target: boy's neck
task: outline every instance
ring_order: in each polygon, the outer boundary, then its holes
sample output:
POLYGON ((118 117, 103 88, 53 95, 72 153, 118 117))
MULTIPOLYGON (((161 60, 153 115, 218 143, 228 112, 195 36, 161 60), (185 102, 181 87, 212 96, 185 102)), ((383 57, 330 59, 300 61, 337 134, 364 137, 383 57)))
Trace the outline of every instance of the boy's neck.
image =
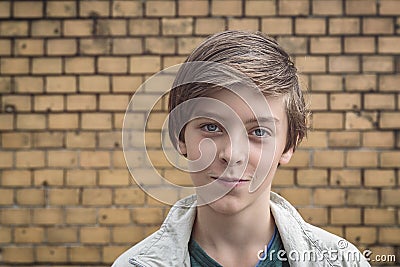
POLYGON ((269 196, 268 190, 253 203, 238 213, 228 215, 217 212, 207 205, 202 206, 197 208, 197 213, 195 223, 193 229, 192 236, 209 255, 218 261, 221 257, 221 253, 224 258, 229 254, 235 256, 253 258, 257 262, 257 252, 262 249, 269 242, 273 235, 275 227, 275 223, 270 211, 269 196))

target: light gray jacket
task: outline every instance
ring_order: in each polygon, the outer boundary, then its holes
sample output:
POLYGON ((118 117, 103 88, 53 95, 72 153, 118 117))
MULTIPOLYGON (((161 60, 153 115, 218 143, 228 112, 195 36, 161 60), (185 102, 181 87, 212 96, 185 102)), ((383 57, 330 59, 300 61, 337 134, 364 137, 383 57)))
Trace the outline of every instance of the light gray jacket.
MULTIPOLYGON (((293 206, 283 198, 275 193, 271 192, 271 210, 277 226, 287 255, 281 258, 287 258, 291 266, 371 266, 368 262, 362 255, 355 246, 343 239, 326 231, 305 222, 293 206)), ((158 231, 157 231, 122 254, 114 263, 111 267, 170 267, 174 266, 181 267, 190 267, 190 260, 188 248, 188 244, 196 214, 196 196, 194 195, 178 201, 171 209, 167 217, 158 231)))

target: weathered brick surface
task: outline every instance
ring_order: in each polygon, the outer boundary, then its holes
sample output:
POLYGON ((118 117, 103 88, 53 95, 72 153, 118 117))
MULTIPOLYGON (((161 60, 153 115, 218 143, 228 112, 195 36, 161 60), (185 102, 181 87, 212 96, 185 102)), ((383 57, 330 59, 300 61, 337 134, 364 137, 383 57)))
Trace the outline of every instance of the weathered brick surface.
MULTIPOLYGON (((296 152, 290 163, 280 168, 273 183, 273 189, 285 197, 295 205, 305 220, 346 238, 361 249, 368 248, 376 254, 395 254, 399 246, 400 119, 399 30, 400 5, 397 0, 195 0, 138 0, 18 1, 4 0, 0 5, 0 265, 43 266, 51 262, 61 266, 108 266, 123 251, 157 229, 165 217, 169 207, 147 195, 130 176, 122 150, 121 136, 125 111, 130 98, 145 80, 161 69, 181 63, 190 52, 209 35, 226 29, 259 30, 275 38, 291 55, 299 71, 302 85, 309 90, 306 99, 313 114, 309 121, 312 130, 296 152)), ((184 186, 192 185, 189 176, 173 168, 160 150, 161 142, 159 131, 166 116, 168 101, 164 98, 156 104, 147 124, 146 145, 150 150, 149 157, 159 171, 168 181, 184 186)), ((179 193, 157 188, 157 193, 173 201, 185 195, 185 190, 179 193)), ((133 164, 142 167, 144 157, 138 157, 133 164)), ((144 114, 137 114, 134 121, 144 122, 144 114)), ((149 97, 143 94, 141 104, 145 104, 149 97)))

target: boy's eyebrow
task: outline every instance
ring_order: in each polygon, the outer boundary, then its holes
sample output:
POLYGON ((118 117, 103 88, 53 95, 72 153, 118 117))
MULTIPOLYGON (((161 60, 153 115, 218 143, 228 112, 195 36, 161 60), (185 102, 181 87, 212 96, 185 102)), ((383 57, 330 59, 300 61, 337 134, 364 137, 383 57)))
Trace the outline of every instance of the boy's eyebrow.
POLYGON ((273 122, 275 123, 279 123, 279 119, 275 117, 261 117, 255 118, 257 117, 253 117, 251 118, 250 118, 244 121, 244 124, 255 123, 253 122, 265 123, 265 122, 269 123, 273 122))

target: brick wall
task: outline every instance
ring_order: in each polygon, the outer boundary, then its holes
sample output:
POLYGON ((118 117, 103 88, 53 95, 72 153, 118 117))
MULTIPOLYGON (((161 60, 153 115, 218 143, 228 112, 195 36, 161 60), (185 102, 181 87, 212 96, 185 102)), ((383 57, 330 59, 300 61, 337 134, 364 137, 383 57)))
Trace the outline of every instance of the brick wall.
MULTIPOLYGON (((121 129, 125 108, 135 89, 149 76, 166 67, 182 62, 187 54, 209 34, 226 29, 260 30, 276 38, 291 54, 302 73, 302 84, 309 89, 310 107, 313 111, 312 130, 290 164, 279 170, 273 188, 293 203, 307 221, 347 238, 361 249, 368 248, 376 254, 400 254, 399 206, 400 126, 400 2, 396 0, 255 0, 100 1, 1 1, 0 5, 0 143, 0 262, 6 266, 18 263, 27 265, 52 263, 74 265, 82 264, 109 265, 121 252, 157 229, 169 209, 143 193, 138 186, 131 184, 121 149, 121 129)), ((157 131, 166 112, 165 98, 156 108, 149 124, 153 126, 147 137, 150 146, 158 147, 160 142, 157 131)), ((158 150, 151 152, 161 173, 174 182, 184 184, 188 182, 162 160, 158 150)))

